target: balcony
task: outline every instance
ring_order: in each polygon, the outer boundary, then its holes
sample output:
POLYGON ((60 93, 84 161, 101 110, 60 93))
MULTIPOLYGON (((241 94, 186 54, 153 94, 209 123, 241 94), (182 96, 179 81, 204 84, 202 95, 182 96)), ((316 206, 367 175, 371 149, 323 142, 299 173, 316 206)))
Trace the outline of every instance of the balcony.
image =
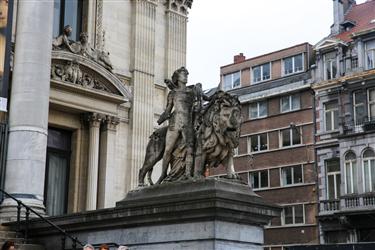
POLYGON ((361 194, 348 196, 344 196, 341 198, 343 201, 343 205, 342 210, 354 210, 371 208, 375 208, 375 193, 368 193, 364 194, 361 194))
POLYGON ((336 199, 332 200, 321 200, 319 206, 319 214, 331 214, 340 210, 340 201, 339 199, 336 199))
POLYGON ((353 119, 352 121, 344 122, 343 127, 343 135, 350 135, 359 133, 370 132, 375 132, 375 117, 364 117, 366 118, 355 121, 353 119))
POLYGON ((319 206, 319 215, 329 215, 341 211, 341 212, 348 211, 357 211, 362 210, 375 209, 375 193, 364 193, 366 194, 361 194, 349 195, 341 196, 340 199, 326 200, 321 200, 319 206))

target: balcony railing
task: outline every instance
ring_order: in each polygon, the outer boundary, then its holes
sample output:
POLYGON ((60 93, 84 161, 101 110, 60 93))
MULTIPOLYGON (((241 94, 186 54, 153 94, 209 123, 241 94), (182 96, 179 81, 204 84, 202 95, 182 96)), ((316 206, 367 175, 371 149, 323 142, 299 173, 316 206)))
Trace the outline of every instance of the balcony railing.
POLYGON ((319 206, 319 213, 322 215, 327 214, 331 214, 338 211, 349 211, 366 209, 371 208, 371 209, 375 209, 375 192, 373 193, 367 193, 363 194, 349 195, 341 196, 340 199, 326 200, 321 200, 319 206))
POLYGON ((319 208, 320 213, 330 213, 341 210, 340 209, 340 201, 339 199, 336 199, 332 200, 324 200, 320 201, 319 208))
POLYGON ((366 117, 362 119, 361 119, 344 122, 343 127, 343 133, 344 135, 348 135, 358 133, 373 131, 375 132, 375 117, 366 117))

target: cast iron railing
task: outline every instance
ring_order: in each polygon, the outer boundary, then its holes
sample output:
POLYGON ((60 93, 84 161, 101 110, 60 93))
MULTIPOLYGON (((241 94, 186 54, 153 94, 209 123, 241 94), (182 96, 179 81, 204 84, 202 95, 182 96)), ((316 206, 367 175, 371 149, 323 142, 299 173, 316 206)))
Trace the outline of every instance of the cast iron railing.
MULTIPOLYGON (((5 178, 6 160, 7 153, 8 137, 8 124, 6 123, 0 123, 0 189, 4 189, 5 178)), ((3 193, 0 192, 0 203, 2 202, 3 198, 3 193)))
POLYGON ((76 238, 78 237, 74 237, 69 234, 65 230, 58 226, 48 219, 44 217, 33 209, 16 198, 3 190, 4 189, 0 189, 0 193, 3 193, 5 197, 8 197, 12 199, 16 202, 17 202, 17 233, 19 233, 23 231, 23 236, 26 242, 28 240, 29 228, 30 213, 32 213, 54 228, 56 230, 62 235, 61 242, 61 250, 65 250, 66 240, 69 239, 72 241, 72 248, 73 250, 77 250, 77 244, 78 244, 82 247, 85 245, 76 238), (21 230, 21 211, 23 207, 26 211, 25 212, 24 230, 21 230))

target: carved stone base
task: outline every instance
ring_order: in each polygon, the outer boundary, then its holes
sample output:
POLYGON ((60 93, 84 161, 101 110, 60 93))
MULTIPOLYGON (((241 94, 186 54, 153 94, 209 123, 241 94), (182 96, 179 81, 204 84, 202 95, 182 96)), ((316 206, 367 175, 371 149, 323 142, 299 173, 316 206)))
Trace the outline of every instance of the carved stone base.
MULTIPOLYGON (((57 217, 52 220, 62 226, 79 238, 82 242, 94 244, 107 243, 123 244, 138 250, 192 249, 196 250, 223 249, 262 249, 263 239, 263 226, 273 217, 279 215, 280 208, 265 202, 246 185, 223 179, 207 179, 194 182, 169 183, 151 187, 142 188, 129 192, 125 199, 117 203, 117 207, 113 208, 57 217)), ((35 242, 42 243, 49 249, 58 248, 59 238, 47 224, 35 221, 30 228, 35 242)))

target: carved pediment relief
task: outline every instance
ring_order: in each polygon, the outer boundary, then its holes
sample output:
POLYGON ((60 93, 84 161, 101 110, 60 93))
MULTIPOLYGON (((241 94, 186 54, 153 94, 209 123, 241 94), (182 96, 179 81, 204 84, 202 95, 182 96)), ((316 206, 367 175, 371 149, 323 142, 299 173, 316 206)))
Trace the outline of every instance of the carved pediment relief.
POLYGON ((52 51, 51 78, 52 81, 66 84, 70 84, 81 89, 85 89, 98 92, 98 93, 109 94, 123 97, 125 102, 131 100, 131 93, 118 77, 114 74, 90 59, 82 55, 76 54, 60 50, 52 51))

